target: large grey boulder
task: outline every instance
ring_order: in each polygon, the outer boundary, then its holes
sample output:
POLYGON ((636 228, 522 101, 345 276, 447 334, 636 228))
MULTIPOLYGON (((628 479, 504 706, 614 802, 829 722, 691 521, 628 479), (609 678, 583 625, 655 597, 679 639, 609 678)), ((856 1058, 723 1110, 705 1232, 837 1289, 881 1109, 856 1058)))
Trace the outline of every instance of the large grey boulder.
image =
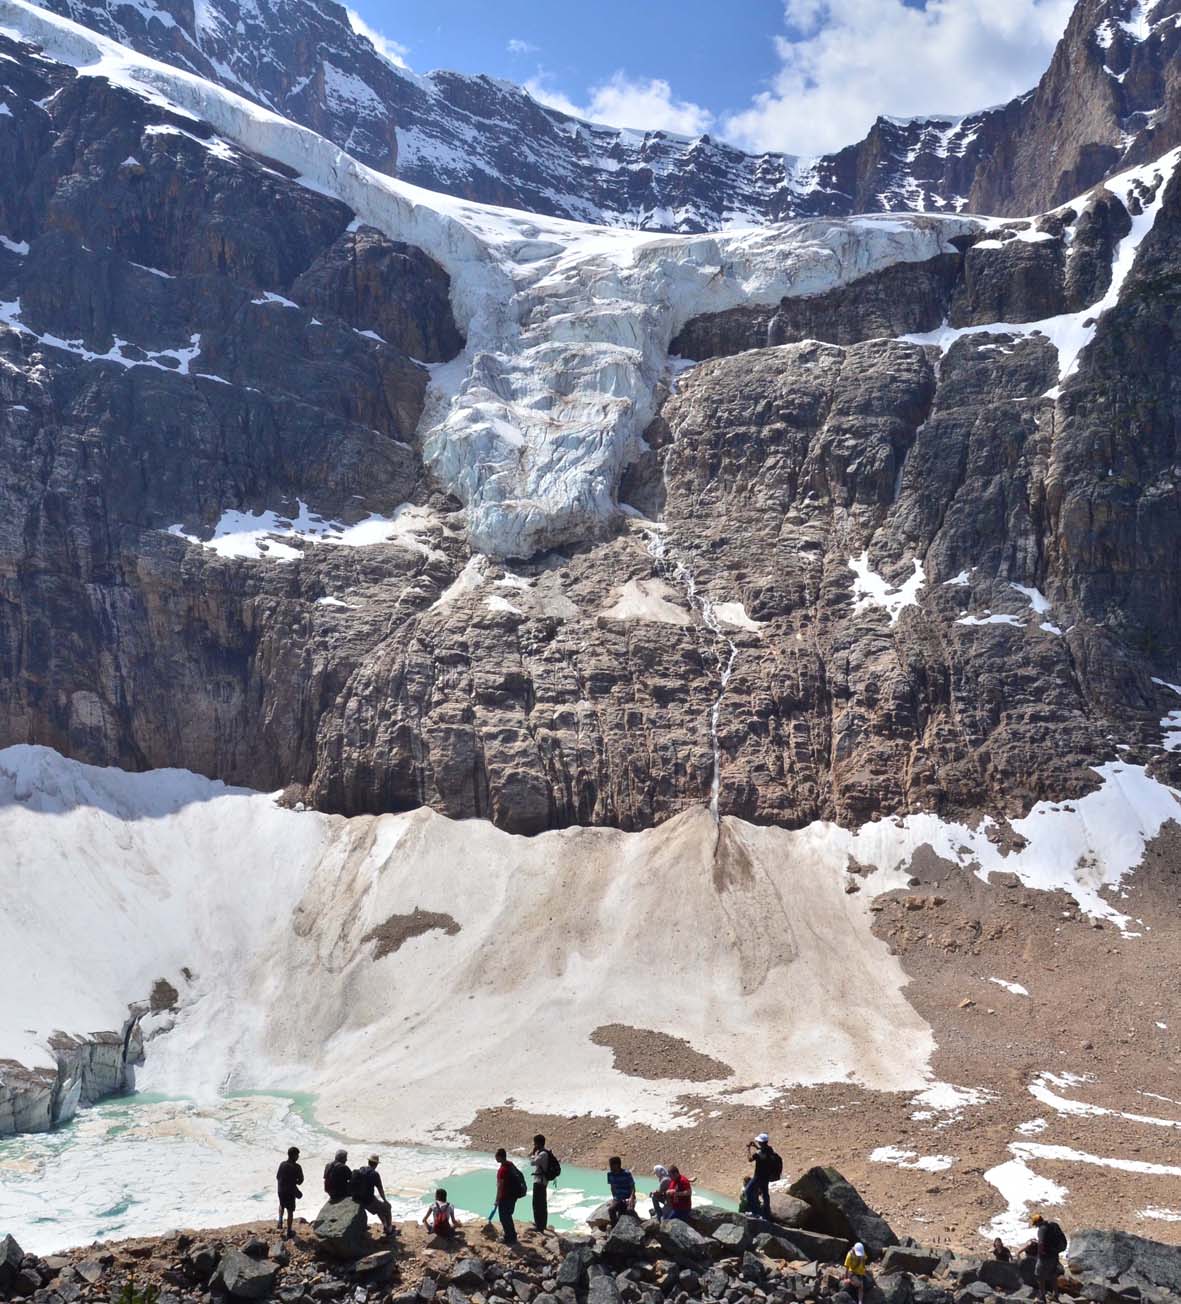
POLYGON ((663 1220, 659 1225, 656 1235, 661 1248, 672 1258, 680 1262, 700 1263, 712 1257, 715 1248, 710 1239, 703 1236, 686 1222, 679 1219, 663 1220))
POLYGON ((235 1248, 229 1248, 224 1252, 215 1275, 215 1282, 221 1284, 229 1295, 236 1299, 253 1300, 263 1299, 270 1294, 274 1286, 277 1269, 275 1264, 249 1256, 235 1248))
POLYGON ((1076 1233, 1070 1238, 1067 1252, 1063 1257, 1071 1275, 1086 1283, 1093 1282, 1115 1287, 1118 1293, 1136 1288, 1143 1294, 1160 1291, 1181 1293, 1181 1246, 1168 1245, 1123 1232, 1088 1229, 1076 1233))
POLYGON ((824 1263, 842 1263, 848 1248, 848 1241, 843 1238, 792 1228, 782 1228, 773 1233, 764 1233, 755 1238, 755 1247, 768 1258, 787 1259, 799 1259, 824 1263))
POLYGON ((606 1273, 601 1273, 591 1277, 588 1283, 587 1296, 587 1304, 622 1304, 622 1295, 614 1277, 606 1273))
POLYGON ((633 1215, 624 1214, 619 1219, 615 1227, 611 1229, 602 1247, 602 1253, 605 1258, 620 1261, 631 1261, 643 1255, 645 1244, 645 1231, 639 1219, 633 1215))
POLYGON ((750 1247, 754 1238, 751 1230, 745 1221, 721 1223, 713 1233, 712 1238, 720 1248, 720 1253, 724 1256, 740 1256, 750 1247))
POLYGON ((944 1256, 940 1253, 920 1247, 899 1245, 886 1248, 877 1271, 879 1276, 903 1272, 927 1276, 933 1274, 944 1256))
POLYGON ((981 1263, 976 1279, 1001 1292, 1012 1294, 1017 1292, 1023 1284, 1020 1268, 1017 1262, 1006 1262, 994 1259, 987 1259, 981 1263))
POLYGON ((808 1227, 812 1209, 808 1204, 791 1193, 790 1182, 783 1181, 770 1184, 769 1192, 772 1218, 775 1222, 794 1227, 808 1227))
POLYGON ((331 1257, 343 1260, 357 1260, 366 1253, 368 1246, 367 1217, 364 1209, 351 1198, 328 1202, 320 1210, 313 1223, 313 1231, 320 1249, 331 1257))
POLYGON ((848 1241, 862 1241, 872 1257, 879 1257, 887 1247, 898 1244, 898 1238, 884 1218, 869 1207, 854 1187, 835 1168, 818 1166, 810 1169, 791 1185, 790 1193, 810 1206, 814 1213, 818 1229, 848 1241))
POLYGON ((486 1284, 486 1278, 484 1265, 482 1261, 473 1257, 465 1257, 457 1262, 448 1274, 449 1282, 462 1290, 476 1291, 483 1289, 486 1284))

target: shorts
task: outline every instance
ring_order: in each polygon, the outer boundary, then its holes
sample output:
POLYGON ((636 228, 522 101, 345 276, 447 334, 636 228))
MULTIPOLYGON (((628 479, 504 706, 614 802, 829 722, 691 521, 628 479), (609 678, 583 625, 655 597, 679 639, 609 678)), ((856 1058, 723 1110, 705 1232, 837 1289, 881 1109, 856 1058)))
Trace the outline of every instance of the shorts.
POLYGON ((294 1191, 279 1191, 278 1196, 279 1206, 282 1210, 294 1212, 297 1196, 294 1191))

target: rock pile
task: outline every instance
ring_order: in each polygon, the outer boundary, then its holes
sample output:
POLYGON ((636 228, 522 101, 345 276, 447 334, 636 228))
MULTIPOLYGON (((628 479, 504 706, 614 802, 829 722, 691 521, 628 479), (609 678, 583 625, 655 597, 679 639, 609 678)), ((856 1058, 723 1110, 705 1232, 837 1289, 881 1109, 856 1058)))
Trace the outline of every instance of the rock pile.
MULTIPOLYGON (((0 1299, 29 1299, 35 1304, 87 1304, 124 1299, 130 1282, 144 1304, 227 1304, 231 1301, 273 1299, 283 1304, 630 1304, 853 1304, 839 1282, 849 1237, 813 1228, 845 1218, 873 1253, 866 1304, 1005 1304, 1033 1299, 1031 1263, 1003 1263, 901 1241, 835 1169, 816 1168, 776 1196, 788 1209, 788 1221, 764 1220, 706 1205, 694 1211, 691 1222, 660 1223, 626 1215, 612 1229, 601 1210, 591 1217, 589 1233, 525 1233, 521 1245, 509 1248, 471 1228, 451 1243, 428 1237, 417 1225, 403 1225, 396 1247, 381 1247, 343 1218, 318 1218, 311 1232, 285 1243, 258 1223, 199 1236, 187 1233, 86 1249, 44 1259, 24 1254, 12 1236, 0 1237, 0 1299)), ((1071 1296, 1098 1303, 1181 1304, 1181 1249, 1115 1231, 1082 1231, 1073 1238, 1062 1286, 1071 1296)))

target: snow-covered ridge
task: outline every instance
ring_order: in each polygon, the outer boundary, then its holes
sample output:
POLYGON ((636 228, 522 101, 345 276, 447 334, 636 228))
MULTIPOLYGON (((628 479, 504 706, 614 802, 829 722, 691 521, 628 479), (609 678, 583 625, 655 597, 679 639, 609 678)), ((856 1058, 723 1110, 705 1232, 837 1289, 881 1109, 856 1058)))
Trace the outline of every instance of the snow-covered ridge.
POLYGON ((525 556, 558 543, 595 536, 615 513, 614 493, 622 470, 638 451, 666 374, 668 342, 689 317, 746 303, 771 304, 788 295, 814 294, 900 261, 924 261, 949 248, 947 240, 976 226, 969 219, 920 217, 825 219, 711 236, 676 237, 612 230, 473 204, 409 186, 365 167, 328 141, 211 82, 141 56, 24 0, 0 0, 0 25, 88 75, 103 77, 209 123, 220 136, 251 152, 278 160, 297 170, 304 185, 342 199, 362 221, 430 253, 451 274, 454 313, 468 333, 468 349, 453 364, 435 369, 420 435, 427 460, 440 480, 466 504, 472 546, 494 555, 525 556))

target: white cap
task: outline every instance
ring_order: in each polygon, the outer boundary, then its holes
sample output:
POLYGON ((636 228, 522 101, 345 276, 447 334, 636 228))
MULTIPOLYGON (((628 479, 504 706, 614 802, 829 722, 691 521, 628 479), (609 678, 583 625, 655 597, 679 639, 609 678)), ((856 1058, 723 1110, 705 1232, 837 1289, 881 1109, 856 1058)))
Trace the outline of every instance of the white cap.
POLYGON ((863 1243, 858 1242, 854 1245, 853 1250, 854 1254, 860 1257, 865 1257, 865 1249, 863 1243))
POLYGON ((659 1164, 654 1167, 654 1174, 662 1178, 668 1176, 668 1169, 664 1166, 659 1164))
POLYGON ((764 1132, 759 1134, 755 1137, 755 1141, 759 1144, 768 1144, 770 1139, 767 1133, 764 1132))

